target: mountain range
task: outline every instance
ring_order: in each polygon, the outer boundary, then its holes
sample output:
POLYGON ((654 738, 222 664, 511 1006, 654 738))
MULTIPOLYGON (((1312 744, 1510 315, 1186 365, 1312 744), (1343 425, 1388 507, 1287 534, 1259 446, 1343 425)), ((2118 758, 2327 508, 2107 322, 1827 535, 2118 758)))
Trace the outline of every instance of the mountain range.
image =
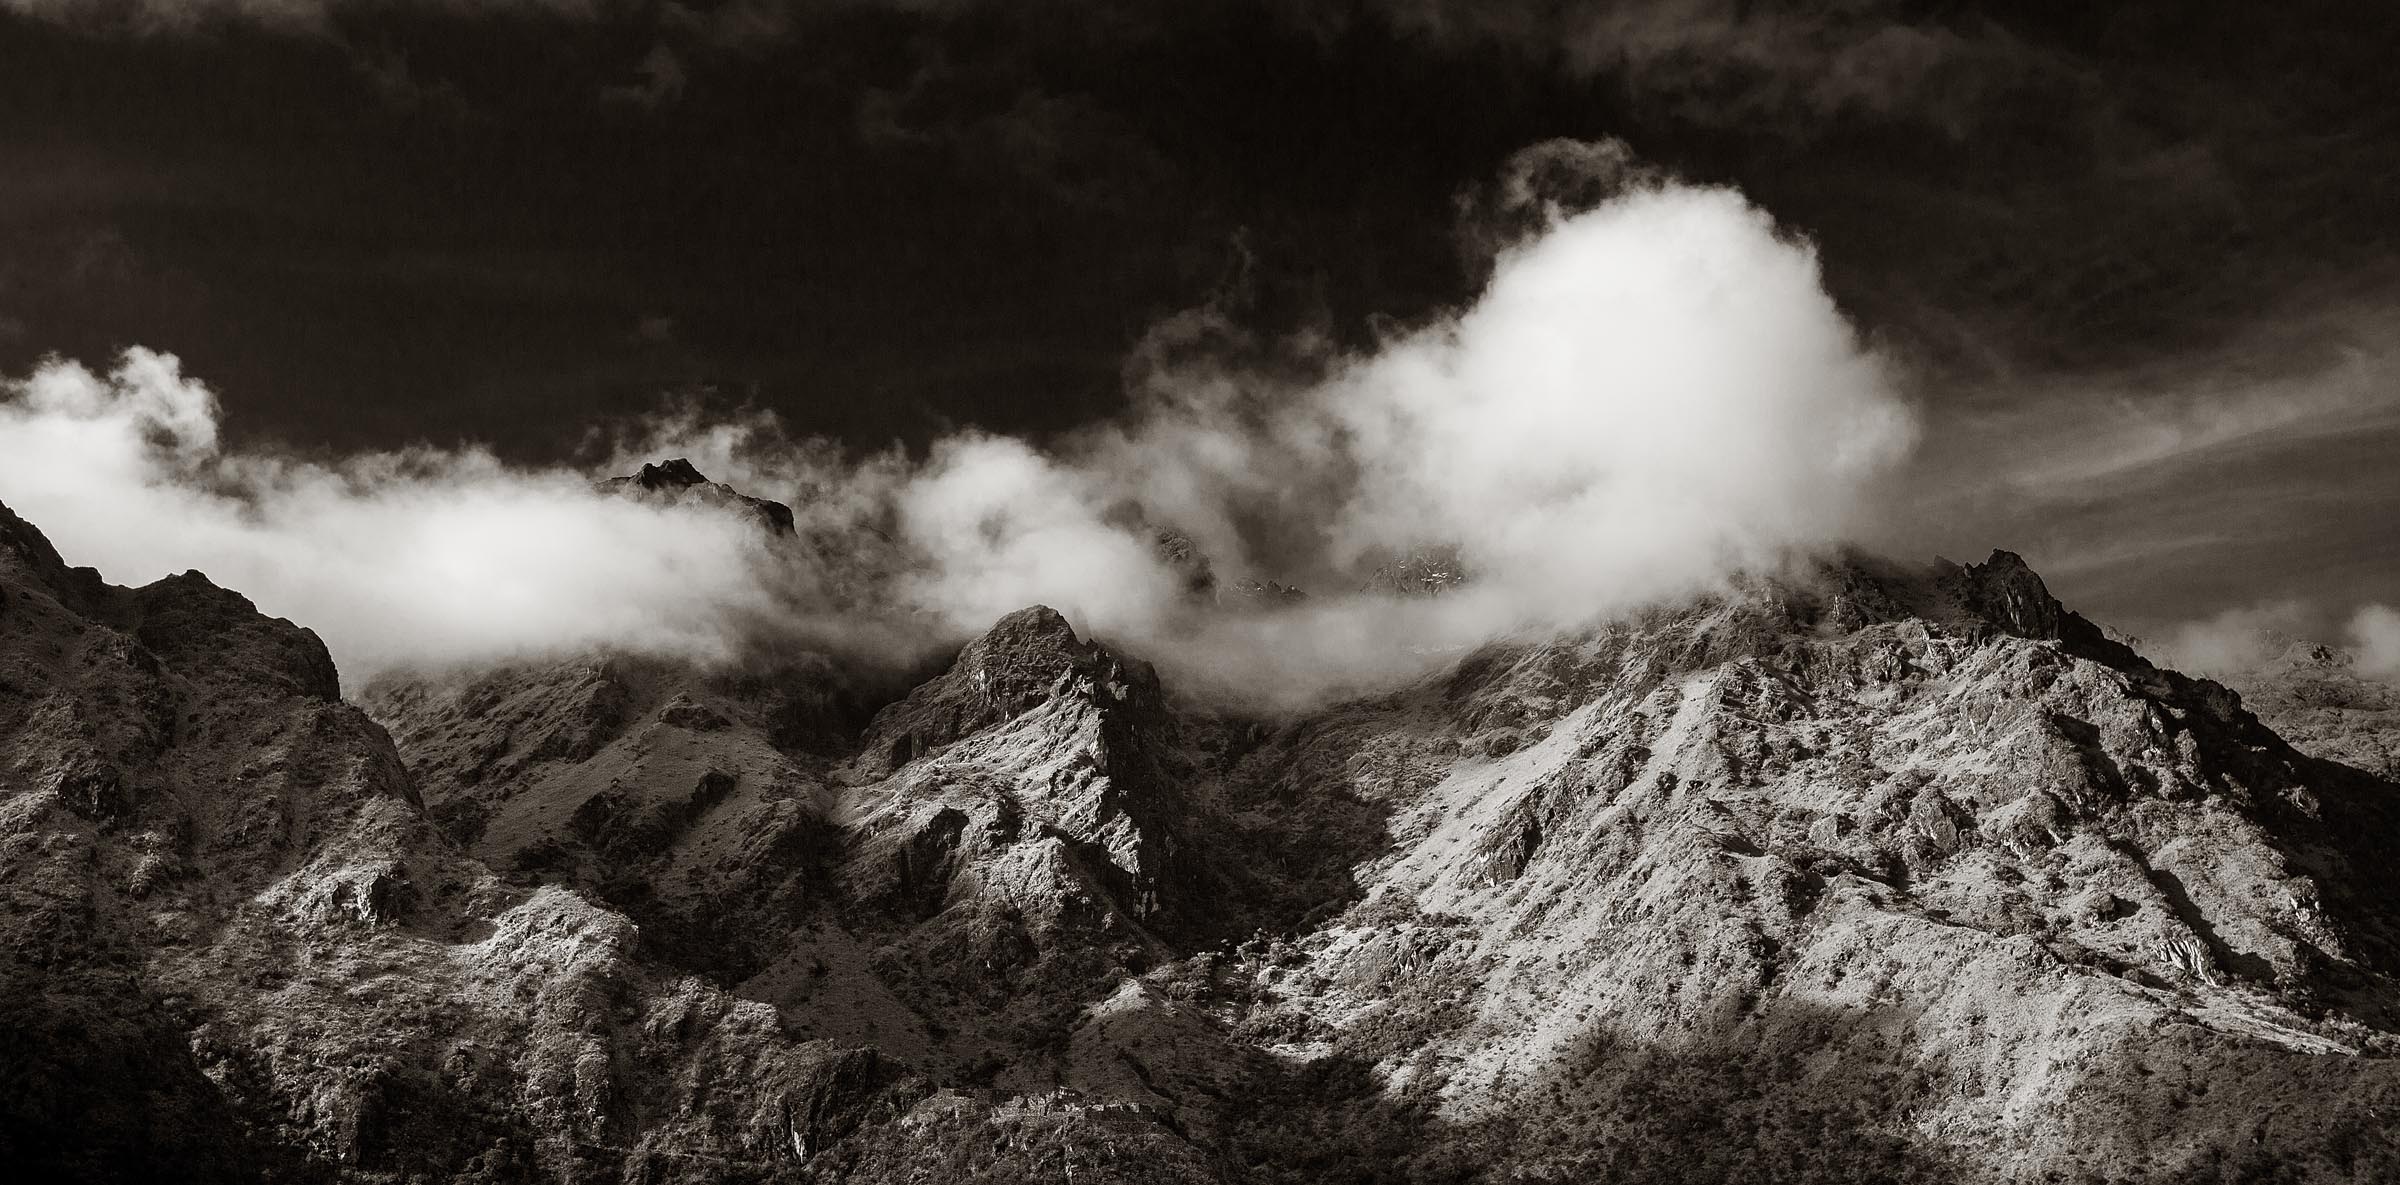
MULTIPOLYGON (((872 677, 805 653, 714 666, 603 652, 383 676, 349 696, 318 636, 191 572, 128 589, 68 564, 35 527, 0 507, 0 1061, 0 1155, 34 1179, 322 1182, 2363 1182, 2400 1176, 2400 695, 2327 647, 2301 646, 2236 689, 2162 668, 2058 602, 2019 556, 1917 565, 1845 554, 1557 636, 1495 642, 1402 689, 1293 715, 1251 716, 1183 699, 1144 662, 1037 605, 1007 615, 934 669, 872 677)), ((788 535, 792 514, 670 461, 619 481, 630 496, 703 500, 788 535)), ((1469 578, 1451 553, 1394 560, 1378 583, 1429 592, 1469 578)), ((1233 585, 1267 613, 1293 590, 1233 585)))

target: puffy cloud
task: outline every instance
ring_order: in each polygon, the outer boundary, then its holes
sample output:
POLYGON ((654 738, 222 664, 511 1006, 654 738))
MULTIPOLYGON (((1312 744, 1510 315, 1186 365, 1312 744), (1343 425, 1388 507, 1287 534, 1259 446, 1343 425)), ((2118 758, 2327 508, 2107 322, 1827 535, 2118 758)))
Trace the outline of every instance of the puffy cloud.
POLYGON ((899 519, 903 536, 922 559, 903 578, 908 602, 931 609, 956 626, 972 629, 1034 601, 1060 605, 1117 636, 1153 634, 1178 585, 1154 545, 1137 527, 1107 522, 1102 493, 1093 476, 1046 456, 1019 440, 970 434, 936 444, 930 462, 901 495, 899 519))
POLYGON ((1541 146, 1542 160, 1605 165, 1502 201, 1534 214, 1470 307, 1348 355, 1316 342, 1287 343, 1281 365, 1243 358, 1238 331, 1203 312, 1169 324, 1133 369, 1134 408, 1052 447, 972 432, 937 442, 927 456, 859 455, 789 434, 770 416, 677 409, 587 443, 607 459, 586 470, 512 468, 477 450, 419 450, 318 463, 222 446, 213 397, 166 356, 136 349, 107 377, 58 361, 7 387, 0 405, 0 495, 114 580, 142 580, 195 564, 274 611, 318 626, 350 669, 603 645, 717 660, 765 630, 799 630, 866 650, 969 633, 1024 603, 1051 603, 1089 630, 1154 659, 1187 690, 1256 705, 1290 705, 1379 688, 1441 666, 1466 647, 1511 630, 1556 630, 1693 590, 1851 537, 1874 479, 1912 446, 1913 418, 1884 363, 1864 347, 1822 288, 1814 252, 1731 189, 1687 186, 1626 167, 1622 150, 1541 146), (742 517, 631 501, 596 491, 591 479, 664 455, 690 456, 710 476, 796 508, 799 540, 771 545, 742 517), (1296 579, 1314 594, 1295 608, 1218 603, 1190 594, 1190 575, 1160 557, 1161 529, 1191 537, 1219 576, 1296 579), (1420 546, 1455 547, 1476 579, 1430 599, 1362 588, 1374 567, 1420 546))
POLYGON ((1481 300, 1454 324, 1419 333, 1344 373, 1326 390, 1324 411, 1355 454, 1361 479, 1335 530, 1343 554, 1365 554, 1428 542, 1457 542, 1473 567, 1524 596, 1526 608, 1556 619, 1586 606, 1655 596, 1843 534, 1866 480, 1908 448, 1913 423, 1881 361, 1864 351, 1823 290, 1812 251, 1778 234, 1770 219, 1731 190, 1648 185, 1557 223, 1548 233, 1503 255, 1481 300))
MULTIPOLYGON (((1461 315, 1400 335, 1365 355, 1332 360, 1319 377, 1276 390, 1273 378, 1201 360, 1144 374, 1141 417, 1107 436, 1098 461, 1150 515, 1199 537, 1214 555, 1241 557, 1262 520, 1319 543, 1324 561, 1339 569, 1420 544, 1452 544, 1522 612, 1555 621, 1678 590, 1845 535, 1870 480, 1911 447, 1914 420, 1884 362, 1865 349, 1823 290, 1813 252, 1731 189, 1682 186, 1623 169, 1616 153, 1588 154, 1617 175, 1614 195, 1578 211, 1545 204, 1540 229, 1499 254, 1483 295, 1461 315)), ((1541 145, 1545 160, 1575 159, 1541 145)))

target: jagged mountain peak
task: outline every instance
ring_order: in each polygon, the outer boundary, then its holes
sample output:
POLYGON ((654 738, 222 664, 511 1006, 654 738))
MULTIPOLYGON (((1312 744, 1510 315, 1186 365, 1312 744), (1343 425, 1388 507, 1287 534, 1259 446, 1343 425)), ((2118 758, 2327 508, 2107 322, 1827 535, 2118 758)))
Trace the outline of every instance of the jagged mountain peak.
POLYGON ((645 463, 640 471, 631 480, 646 489, 681 488, 708 483, 708 479, 686 458, 676 458, 654 463, 645 463))
POLYGON ((1093 679, 1119 701, 1130 697, 1137 682, 1146 690, 1155 691, 1155 677, 1144 664, 1124 658, 1098 642, 1082 639, 1063 615, 1047 606, 1035 605, 1007 614, 962 650, 952 672, 964 677, 996 711, 1019 710, 1056 689, 1063 676, 1080 676, 1093 679))
POLYGON ((341 698, 339 673, 327 647, 314 631, 285 619, 263 615, 247 597, 217 585, 195 569, 132 590, 114 620, 151 651, 192 671, 195 677, 239 687, 268 683, 317 700, 337 703, 341 698))
POLYGON ((1036 604, 1005 614, 962 651, 961 660, 980 664, 1051 663, 1068 666, 1087 655, 1088 647, 1062 613, 1045 605, 1036 604))
POLYGON ((1964 566, 1946 581, 1970 610, 2011 633, 2030 638, 2060 638, 2068 614, 2033 569, 2017 552, 1994 550, 1984 563, 1964 566))
POLYGON ((638 473, 604 480, 598 484, 603 491, 676 503, 687 501, 744 509, 772 536, 789 537, 796 533, 795 517, 790 507, 780 502, 748 495, 724 483, 711 481, 686 458, 676 458, 645 464, 638 473))
MULTIPOLYGON (((340 677, 326 645, 312 629, 262 613, 246 596, 218 585, 197 569, 166 576, 137 588, 109 586, 93 568, 68 566, 40 531, 0 504, 0 556, 11 556, 30 580, 57 601, 60 610, 103 623, 131 646, 135 659, 154 667, 162 661, 186 678, 220 687, 234 696, 250 695, 263 685, 328 703, 341 700, 340 677)), ((0 586, 0 608, 5 608, 8 589, 0 586)))
POLYGON ((868 769, 891 769, 988 726, 1001 723, 1061 696, 1075 697, 1113 711, 1149 711, 1159 706, 1160 691, 1155 672, 1145 663, 1123 657, 1099 642, 1082 639, 1061 613, 1037 604, 1006 615, 962 649, 947 670, 878 713, 861 743, 862 761, 868 769))

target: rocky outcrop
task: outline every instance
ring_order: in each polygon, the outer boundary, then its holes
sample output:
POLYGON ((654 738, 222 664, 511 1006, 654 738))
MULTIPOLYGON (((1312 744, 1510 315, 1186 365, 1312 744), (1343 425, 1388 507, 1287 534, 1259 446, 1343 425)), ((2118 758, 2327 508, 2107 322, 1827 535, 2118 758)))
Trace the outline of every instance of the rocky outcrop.
POLYGON ((2068 615, 2048 591, 2043 581, 2017 554, 2003 550, 1994 552, 1985 563, 1944 571, 1938 583, 1944 591, 1955 597, 1969 618, 1982 621, 2020 637, 2036 639, 2059 639, 2068 615))
POLYGON ((1128 664, 1102 647, 1082 641, 1062 615, 1045 606, 1033 606, 1008 615, 963 649, 945 672, 879 713, 867 730, 864 746, 870 771, 887 772, 987 727, 1006 722, 1066 694, 1083 694, 1134 713, 1158 710, 1159 698, 1155 676, 1139 664, 1128 664))

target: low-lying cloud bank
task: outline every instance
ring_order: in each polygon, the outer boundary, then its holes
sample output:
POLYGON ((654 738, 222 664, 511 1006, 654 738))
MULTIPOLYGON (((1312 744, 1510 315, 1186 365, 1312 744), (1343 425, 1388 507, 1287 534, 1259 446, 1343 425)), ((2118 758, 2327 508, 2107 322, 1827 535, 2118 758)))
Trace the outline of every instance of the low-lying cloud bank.
POLYGON ((219 441, 219 400, 170 356, 134 347, 106 374, 58 360, 7 386, 0 407, 0 497, 40 526, 74 562, 92 564, 113 580, 140 583, 192 567, 321 632, 351 675, 409 661, 449 664, 519 651, 607 645, 707 659, 726 658, 748 622, 775 614, 759 532, 732 516, 600 496, 578 472, 510 468, 481 450, 414 450, 322 463, 224 450, 219 441))
POLYGON ((426 448, 319 462, 223 446, 218 397, 165 354, 133 348, 106 374, 60 359, 0 386, 0 494, 81 561, 125 582, 195 567, 323 633, 352 680, 397 664, 466 662, 605 646, 719 662, 775 632, 892 656, 979 630, 1002 612, 1040 601, 1158 663, 1181 689, 1261 705, 1299 705, 1421 674, 1460 649, 1509 630, 1558 628, 1701 587, 1850 537, 1875 479, 1912 446, 1914 421, 1885 363, 1863 345, 1823 289, 1814 252, 1731 189, 1685 185, 1629 168, 1621 148, 1553 143, 1528 150, 1498 198, 1521 232, 1494 254, 1487 288, 1470 308, 1353 354, 1301 342, 1255 343, 1205 309, 1162 326, 1129 369, 1129 411, 1050 448, 974 432, 937 442, 926 456, 850 455, 759 415, 709 421, 690 410, 617 430, 612 455, 586 469, 512 467, 479 450, 426 448), (799 540, 772 543, 744 516, 607 495, 592 482, 663 455, 688 455, 710 477, 794 506, 799 540), (1455 546, 1474 582, 1434 598, 1360 589, 1378 564, 1425 546, 1455 546), (1161 531, 1188 538, 1221 583, 1251 575, 1301 582, 1312 596, 1275 610, 1194 593, 1195 571, 1157 546, 1161 531), (1568 191, 1605 198, 1571 207, 1556 198, 1561 161, 1575 164, 1568 191))

